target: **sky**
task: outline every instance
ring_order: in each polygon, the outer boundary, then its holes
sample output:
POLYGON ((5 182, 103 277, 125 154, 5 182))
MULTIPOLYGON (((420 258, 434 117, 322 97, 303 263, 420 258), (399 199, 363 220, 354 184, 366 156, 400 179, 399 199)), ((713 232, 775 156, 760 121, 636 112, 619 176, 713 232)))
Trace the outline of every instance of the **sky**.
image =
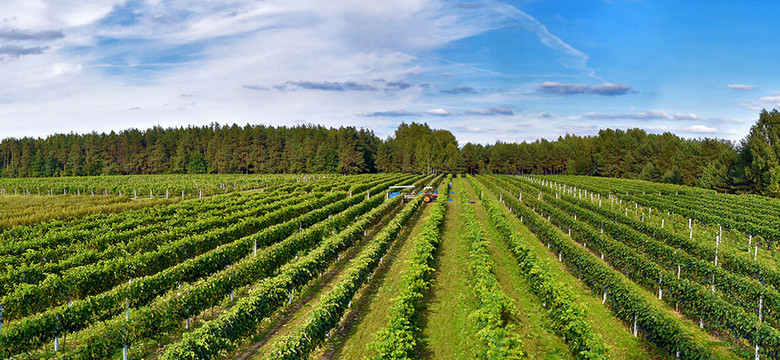
POLYGON ((422 122, 454 132, 460 143, 528 142, 540 138, 554 139, 565 134, 592 135, 604 128, 641 128, 653 133, 671 132, 687 138, 713 137, 734 140, 744 138, 761 110, 780 106, 780 31, 775 25, 780 3, 771 1, 597 0, 477 0, 455 1, 415 0, 221 0, 3 0, 0 4, 0 137, 42 137, 50 134, 212 124, 320 125, 367 127, 384 139, 402 122, 422 122))

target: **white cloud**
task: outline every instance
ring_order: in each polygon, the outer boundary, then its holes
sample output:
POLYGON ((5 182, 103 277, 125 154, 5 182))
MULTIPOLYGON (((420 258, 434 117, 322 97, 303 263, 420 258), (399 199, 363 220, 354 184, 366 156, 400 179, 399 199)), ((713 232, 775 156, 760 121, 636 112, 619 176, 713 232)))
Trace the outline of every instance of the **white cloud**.
POLYGON ((717 133, 719 129, 703 125, 695 125, 683 128, 682 129, 682 130, 691 132, 696 133, 717 133))
POLYGON ((758 100, 744 101, 740 102, 740 105, 750 110, 756 111, 768 108, 780 107, 780 96, 766 96, 756 99, 758 100))
MULTIPOLYGON (((467 11, 454 4, 432 0, 403 0, 392 2, 290 0, 209 2, 191 0, 141 1, 136 8, 124 9, 125 1, 70 0, 57 2, 16 0, 0 2, 0 17, 8 19, 2 25, 35 33, 61 30, 64 37, 50 36, 49 50, 12 59, 0 65, 0 131, 5 136, 40 136, 55 132, 120 130, 130 127, 142 128, 159 124, 166 126, 212 123, 263 123, 282 126, 299 119, 328 126, 350 125, 375 127, 380 135, 397 125, 392 118, 369 118, 358 115, 374 113, 379 109, 414 109, 426 88, 403 80, 422 71, 417 53, 429 52, 451 42, 495 28, 498 21, 489 10, 467 11), (352 84, 368 84, 377 91, 293 91, 279 91, 273 86, 288 83, 304 88, 336 86, 353 89, 352 84), (107 21, 123 12, 133 15, 132 21, 107 21), (376 79, 389 79, 383 84, 371 84, 376 79), (247 91, 266 88, 270 91, 247 91)), ((433 103, 429 115, 447 115, 433 103)))
MULTIPOLYGON (((583 118, 594 119, 603 119, 608 120, 619 119, 642 120, 668 120, 689 121, 704 120, 704 118, 692 113, 677 113, 669 114, 662 110, 649 110, 649 111, 633 113, 589 113, 581 115, 583 118)), ((710 118, 707 120, 713 120, 721 122, 726 122, 731 120, 717 118, 710 118)))
POLYGON ((732 89, 739 90, 752 90, 756 88, 757 87, 752 85, 738 84, 728 84, 727 86, 732 89))
POLYGON ((766 97, 762 97, 758 99, 761 102, 769 104, 780 104, 780 96, 768 96, 766 97))
POLYGON ((437 108, 435 109, 431 109, 426 111, 425 113, 427 114, 440 116, 444 116, 451 115, 451 112, 445 109, 441 108, 437 108))

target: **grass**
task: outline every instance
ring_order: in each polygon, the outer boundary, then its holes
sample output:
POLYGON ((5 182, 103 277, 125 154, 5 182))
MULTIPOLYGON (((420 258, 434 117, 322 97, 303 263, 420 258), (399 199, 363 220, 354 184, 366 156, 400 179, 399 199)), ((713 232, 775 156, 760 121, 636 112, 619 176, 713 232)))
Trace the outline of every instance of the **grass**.
MULTIPOLYGON (((436 271, 432 287, 428 296, 427 307, 423 313, 424 317, 423 332, 423 358, 452 360, 457 359, 468 359, 472 358, 470 349, 476 340, 468 317, 475 307, 476 303, 472 296, 465 276, 468 272, 467 261, 469 250, 467 244, 458 242, 459 228, 456 220, 460 212, 461 202, 451 194, 454 199, 449 205, 445 221, 445 225, 441 244, 437 254, 436 271)), ((453 190, 459 186, 465 186, 465 181, 459 178, 453 178, 453 190)), ((446 201, 442 195, 441 201, 446 201)))
MULTIPOLYGON (((545 310, 540 299, 533 294, 530 287, 523 279, 517 262, 514 257, 502 241, 500 236, 495 228, 488 225, 486 212, 480 201, 476 200, 475 208, 477 217, 492 240, 491 249, 491 254, 495 263, 494 272, 504 293, 512 299, 517 310, 509 319, 509 323, 514 325, 524 344, 523 349, 525 353, 536 359, 568 359, 572 356, 568 346, 551 329, 545 315, 545 310)), ((479 199, 470 184, 467 188, 469 196, 474 199, 479 199)))
POLYGON ((425 218, 430 211, 430 205, 424 205, 424 209, 407 234, 397 240, 393 247, 385 258, 385 264, 371 280, 375 287, 361 294, 360 299, 356 300, 358 312, 348 330, 342 336, 334 338, 333 348, 328 352, 328 358, 341 359, 362 359, 367 353, 366 345, 373 341, 374 334, 387 323, 387 314, 399 289, 404 273, 408 266, 407 261, 410 257, 415 244, 412 240, 420 233, 425 218))
POLYGON ((115 213, 162 204, 170 204, 176 202, 179 198, 167 199, 159 198, 134 200, 128 197, 83 195, 79 196, 43 195, 39 196, 8 195, 0 197, 0 229, 6 229, 15 226, 28 225, 55 220, 63 220, 81 217, 97 213, 115 213))
MULTIPOLYGON (((603 208, 636 220, 645 222, 654 227, 661 228, 663 218, 664 230, 669 231, 679 236, 687 238, 691 235, 688 225, 688 218, 674 213, 667 214, 666 212, 655 209, 651 210, 641 204, 637 205, 633 202, 624 200, 621 205, 617 200, 613 206, 610 199, 602 198, 602 204, 603 208)), ((723 237, 720 243, 720 251, 726 253, 748 255, 749 260, 753 258, 754 248, 753 246, 748 254, 748 247, 750 243, 748 235, 733 229, 723 229, 722 230, 723 237)), ((694 220, 692 241, 714 247, 716 236, 721 233, 717 225, 703 224, 694 220)), ((758 250, 757 261, 777 272, 780 262, 780 252, 775 248, 767 248, 765 244, 760 244, 758 250)), ((580 199, 598 205, 599 199, 590 200, 589 197, 580 199)), ((751 245, 755 246, 755 238, 751 245)))
MULTIPOLYGON (((719 339, 699 328, 698 323, 686 318, 662 301, 657 298, 657 294, 638 285, 618 271, 619 275, 624 277, 627 283, 646 298, 653 306, 681 320, 682 328, 698 343, 709 349, 718 359, 736 359, 740 358, 733 352, 738 348, 728 340, 719 339)), ((600 294, 593 294, 579 281, 569 282, 574 285, 579 296, 579 288, 583 292, 591 295, 582 299, 592 299, 588 303, 588 309, 602 308, 606 312, 610 311, 601 303, 600 294)), ((553 263, 555 268, 568 273, 568 269, 565 264, 558 261, 557 254, 547 251, 545 246, 534 236, 531 242, 535 248, 540 248, 553 263)), ((612 332, 617 332, 619 327, 605 323, 606 326, 602 326, 603 331, 598 331, 603 335, 612 332)), ((628 332, 628 325, 612 316, 616 324, 623 325, 620 328, 628 332)), ((665 355, 656 353, 652 355, 657 358, 664 358, 665 355)), ((609 264, 600 259, 598 255, 591 252, 593 256, 611 267, 609 264)), ((650 344, 643 340, 646 349, 651 349, 650 344)), ((608 317, 594 316, 594 320, 605 319, 608 317)), ((525 232, 532 236, 529 230, 525 227, 525 232)), ((520 221, 512 215, 513 221, 520 221)), ((567 233, 562 230, 563 235, 567 233)), ((593 324, 598 327, 598 323, 593 324)))
MULTIPOLYGON (((622 322, 612 314, 608 308, 601 304, 600 294, 594 294, 575 276, 569 272, 564 264, 558 261, 557 255, 549 251, 543 243, 537 239, 535 235, 514 216, 509 213, 509 209, 490 192, 486 192, 484 196, 490 196, 509 214, 509 218, 518 233, 528 240, 537 256, 548 259, 551 271, 559 280, 568 284, 574 294, 588 309, 590 323, 594 331, 602 336, 603 341, 609 346, 609 353, 612 358, 619 359, 649 359, 653 358, 641 340, 635 337, 622 322)), ((525 291, 528 287, 520 274, 513 256, 508 250, 505 243, 501 241, 495 245, 498 253, 510 258, 511 265, 506 265, 515 270, 511 272, 517 286, 525 291)), ((481 205, 478 210, 479 215, 484 217, 484 210, 481 205)), ((539 316, 544 312, 543 308, 539 310, 539 316)))

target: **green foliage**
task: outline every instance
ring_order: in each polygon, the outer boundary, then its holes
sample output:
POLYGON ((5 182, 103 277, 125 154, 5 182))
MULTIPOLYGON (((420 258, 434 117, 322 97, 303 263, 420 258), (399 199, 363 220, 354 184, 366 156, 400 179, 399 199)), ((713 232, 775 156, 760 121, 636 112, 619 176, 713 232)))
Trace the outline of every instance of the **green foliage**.
POLYGON ((746 167, 746 173, 748 178, 754 185, 757 191, 766 195, 776 197, 780 196, 780 110, 775 109, 771 111, 763 110, 760 114, 758 121, 751 129, 746 140, 746 146, 742 150, 750 153, 751 162, 746 167))
MULTIPOLYGON (((285 359, 299 359, 304 358, 320 344, 325 341, 329 331, 337 325, 353 298, 358 289, 368 280, 368 276, 374 271, 393 242, 412 216, 420 206, 421 198, 417 197, 409 204, 386 226, 374 238, 368 247, 353 261, 345 276, 320 302, 310 313, 305 322, 295 333, 278 341, 270 352, 263 357, 268 360, 285 359)), ((403 351, 410 344, 398 343, 400 347, 394 351, 403 351)), ((435 186, 437 182, 441 181, 441 177, 437 177, 430 185, 435 186)), ((443 219, 443 211, 439 210, 441 218, 443 219)))
POLYGON ((510 298, 504 294, 493 271, 494 263, 489 251, 489 242, 487 234, 477 218, 474 208, 468 203, 464 188, 458 188, 459 197, 462 202, 462 210, 458 220, 461 226, 460 241, 466 242, 469 246, 468 266, 470 271, 468 281, 474 296, 477 300, 477 308, 468 316, 474 327, 480 345, 472 349, 472 356, 476 359, 488 360, 511 359, 519 359, 525 357, 522 347, 522 342, 513 331, 513 326, 507 322, 506 315, 516 310, 510 298))
MULTIPOLYGON (((570 288, 549 273, 549 265, 546 261, 538 257, 523 237, 518 234, 507 218, 505 212, 488 197, 482 196, 482 203, 489 214, 489 220, 507 241, 511 252, 515 255, 525 278, 534 292, 546 305, 548 318, 554 331, 566 339, 577 359, 608 359, 606 347, 599 335, 595 333, 586 319, 587 314, 584 306, 578 303, 570 288)), ((471 177, 470 182, 479 193, 483 188, 471 177)))
MULTIPOLYGON (((245 338, 253 334, 262 320, 271 315, 287 301, 291 292, 299 290, 316 277, 318 273, 328 268, 341 252, 352 246, 363 235, 364 231, 377 222, 393 208, 397 206, 400 197, 383 203, 359 218, 348 217, 343 231, 322 241, 318 246, 296 261, 290 261, 279 268, 275 276, 262 281, 235 305, 215 319, 207 322, 201 327, 185 335, 181 341, 167 347, 160 359, 198 359, 215 358, 227 349, 233 349, 245 338)), ((283 343, 281 351, 294 357, 300 349, 307 351, 312 349, 327 333, 326 327, 333 325, 336 318, 331 312, 334 308, 316 312, 313 321, 316 325, 304 328, 295 338, 283 343)), ((420 205, 421 197, 406 206, 376 238, 378 243, 370 256, 371 260, 363 265, 375 266, 381 256, 376 257, 379 253, 383 253, 411 215, 420 205)), ((337 293, 332 302, 326 302, 327 306, 333 305, 342 311, 346 306, 345 293, 337 293)), ((357 271, 358 277, 350 277, 351 281, 364 280, 368 270, 367 266, 357 271)), ((294 247, 290 249, 293 254, 301 249, 294 247)), ((383 200, 385 194, 375 195, 383 200)), ((350 287, 351 291, 357 287, 350 287)))
MULTIPOLYGON (((419 330, 416 317, 419 313, 422 304, 423 292, 430 287, 434 270, 432 266, 435 251, 441 239, 444 220, 448 203, 443 197, 436 202, 428 215, 424 220, 420 234, 413 239, 415 245, 400 284, 400 294, 392 300, 393 304, 387 316, 388 323, 374 334, 375 340, 366 346, 375 354, 369 357, 374 360, 387 359, 407 359, 412 357, 414 350, 420 343, 417 334, 419 330)), ((438 192, 444 194, 448 187, 441 185, 438 192)), ((448 177, 444 183, 449 183, 452 177, 448 177)))
MULTIPOLYGON (((514 196, 504 196, 505 200, 515 214, 523 217, 525 223, 541 240, 549 243, 554 252, 560 252, 561 257, 580 275, 583 282, 593 289, 607 290, 609 295, 608 303, 615 314, 629 324, 635 321, 642 329, 644 335, 662 351, 673 356, 678 352, 682 358, 693 359, 712 359, 710 351, 692 340, 690 336, 683 331, 681 323, 676 319, 659 310, 613 269, 594 256, 586 249, 565 236, 561 231, 532 210, 543 211, 558 219, 562 219, 573 226, 580 226, 577 230, 591 234, 595 240, 602 239, 602 243, 614 244, 594 229, 582 225, 567 214, 548 205, 544 202, 537 200, 535 189, 521 198, 522 202, 515 198, 520 190, 517 185, 508 183, 502 179, 490 178, 486 185, 494 191, 503 191, 514 196)), ((634 266, 640 268, 647 263, 632 255, 633 251, 626 247, 617 244, 601 247, 610 261, 621 261, 615 267, 634 266)), ((658 276, 643 273, 643 277, 633 277, 639 282, 652 280, 658 276)), ((631 268, 625 271, 626 276, 632 276, 637 269, 631 268)), ((587 245, 595 244, 589 240, 587 245)))
MULTIPOLYGON (((249 236, 234 235, 222 237, 220 246, 198 255, 197 248, 188 247, 191 258, 177 264, 172 264, 157 273, 153 271, 160 263, 140 267, 151 273, 129 284, 125 283, 100 294, 74 301, 72 306, 63 305, 10 324, 0 336, 0 353, 6 352, 15 353, 32 348, 53 337, 58 329, 64 333, 77 331, 121 313, 126 296, 134 307, 141 307, 135 318, 139 323, 131 328, 134 340, 157 336, 161 329, 169 329, 178 326, 180 319, 213 305, 234 288, 250 284, 258 279, 269 275, 299 252, 310 248, 333 231, 342 229, 358 216, 367 212, 383 202, 384 193, 380 192, 396 182, 411 183, 416 178, 392 176, 375 182, 366 182, 350 185, 352 191, 358 194, 366 190, 377 194, 366 201, 365 196, 346 197, 345 191, 330 194, 314 193, 304 198, 293 198, 278 204, 279 209, 252 220, 259 222, 253 227, 261 231, 249 236), (193 287, 187 287, 180 297, 154 300, 180 283, 194 281, 220 270, 193 287), (258 246, 258 257, 251 256, 255 240, 258 246), (230 270, 221 270, 229 264, 234 264, 230 270), (308 226, 305 231, 299 232, 299 226, 308 226)), ((99 348, 111 351, 121 344, 121 338, 109 334, 120 334, 125 325, 121 320, 113 321, 93 328, 82 338, 78 353, 85 356, 99 348)), ((94 274, 111 268, 108 264, 96 263, 93 271, 78 271, 73 274, 84 274, 84 284, 106 287, 94 274)), ((14 292, 21 301, 20 308, 42 308, 39 301, 52 301, 46 297, 29 298, 21 292, 14 292)), ((49 284, 44 282, 26 289, 36 290, 37 295, 49 284)), ((51 293, 61 296, 68 295, 67 291, 51 293)), ((17 306, 5 307, 18 312, 17 306)), ((110 272, 105 275, 118 276, 110 272)), ((176 248, 166 245, 165 249, 176 248)))

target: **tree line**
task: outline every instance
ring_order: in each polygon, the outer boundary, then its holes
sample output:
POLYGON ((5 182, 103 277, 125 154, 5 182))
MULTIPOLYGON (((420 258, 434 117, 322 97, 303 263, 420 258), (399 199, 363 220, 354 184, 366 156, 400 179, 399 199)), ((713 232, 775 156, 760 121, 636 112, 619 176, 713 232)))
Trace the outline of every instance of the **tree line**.
POLYGON ((738 142, 710 138, 685 139, 671 133, 650 134, 640 129, 603 129, 593 136, 565 135, 552 142, 543 139, 532 142, 512 143, 498 142, 492 145, 468 144, 460 147, 454 135, 448 130, 431 129, 427 124, 402 123, 392 136, 382 141, 370 130, 351 127, 329 128, 311 125, 273 127, 260 125, 212 125, 169 128, 155 127, 144 131, 133 129, 112 133, 58 134, 44 138, 8 138, 0 142, 0 177, 29 177, 185 173, 339 173, 350 174, 379 172, 452 173, 498 173, 569 174, 628 178, 695 186, 735 193, 748 192, 780 197, 780 112, 776 109, 762 112, 746 138, 738 142))

